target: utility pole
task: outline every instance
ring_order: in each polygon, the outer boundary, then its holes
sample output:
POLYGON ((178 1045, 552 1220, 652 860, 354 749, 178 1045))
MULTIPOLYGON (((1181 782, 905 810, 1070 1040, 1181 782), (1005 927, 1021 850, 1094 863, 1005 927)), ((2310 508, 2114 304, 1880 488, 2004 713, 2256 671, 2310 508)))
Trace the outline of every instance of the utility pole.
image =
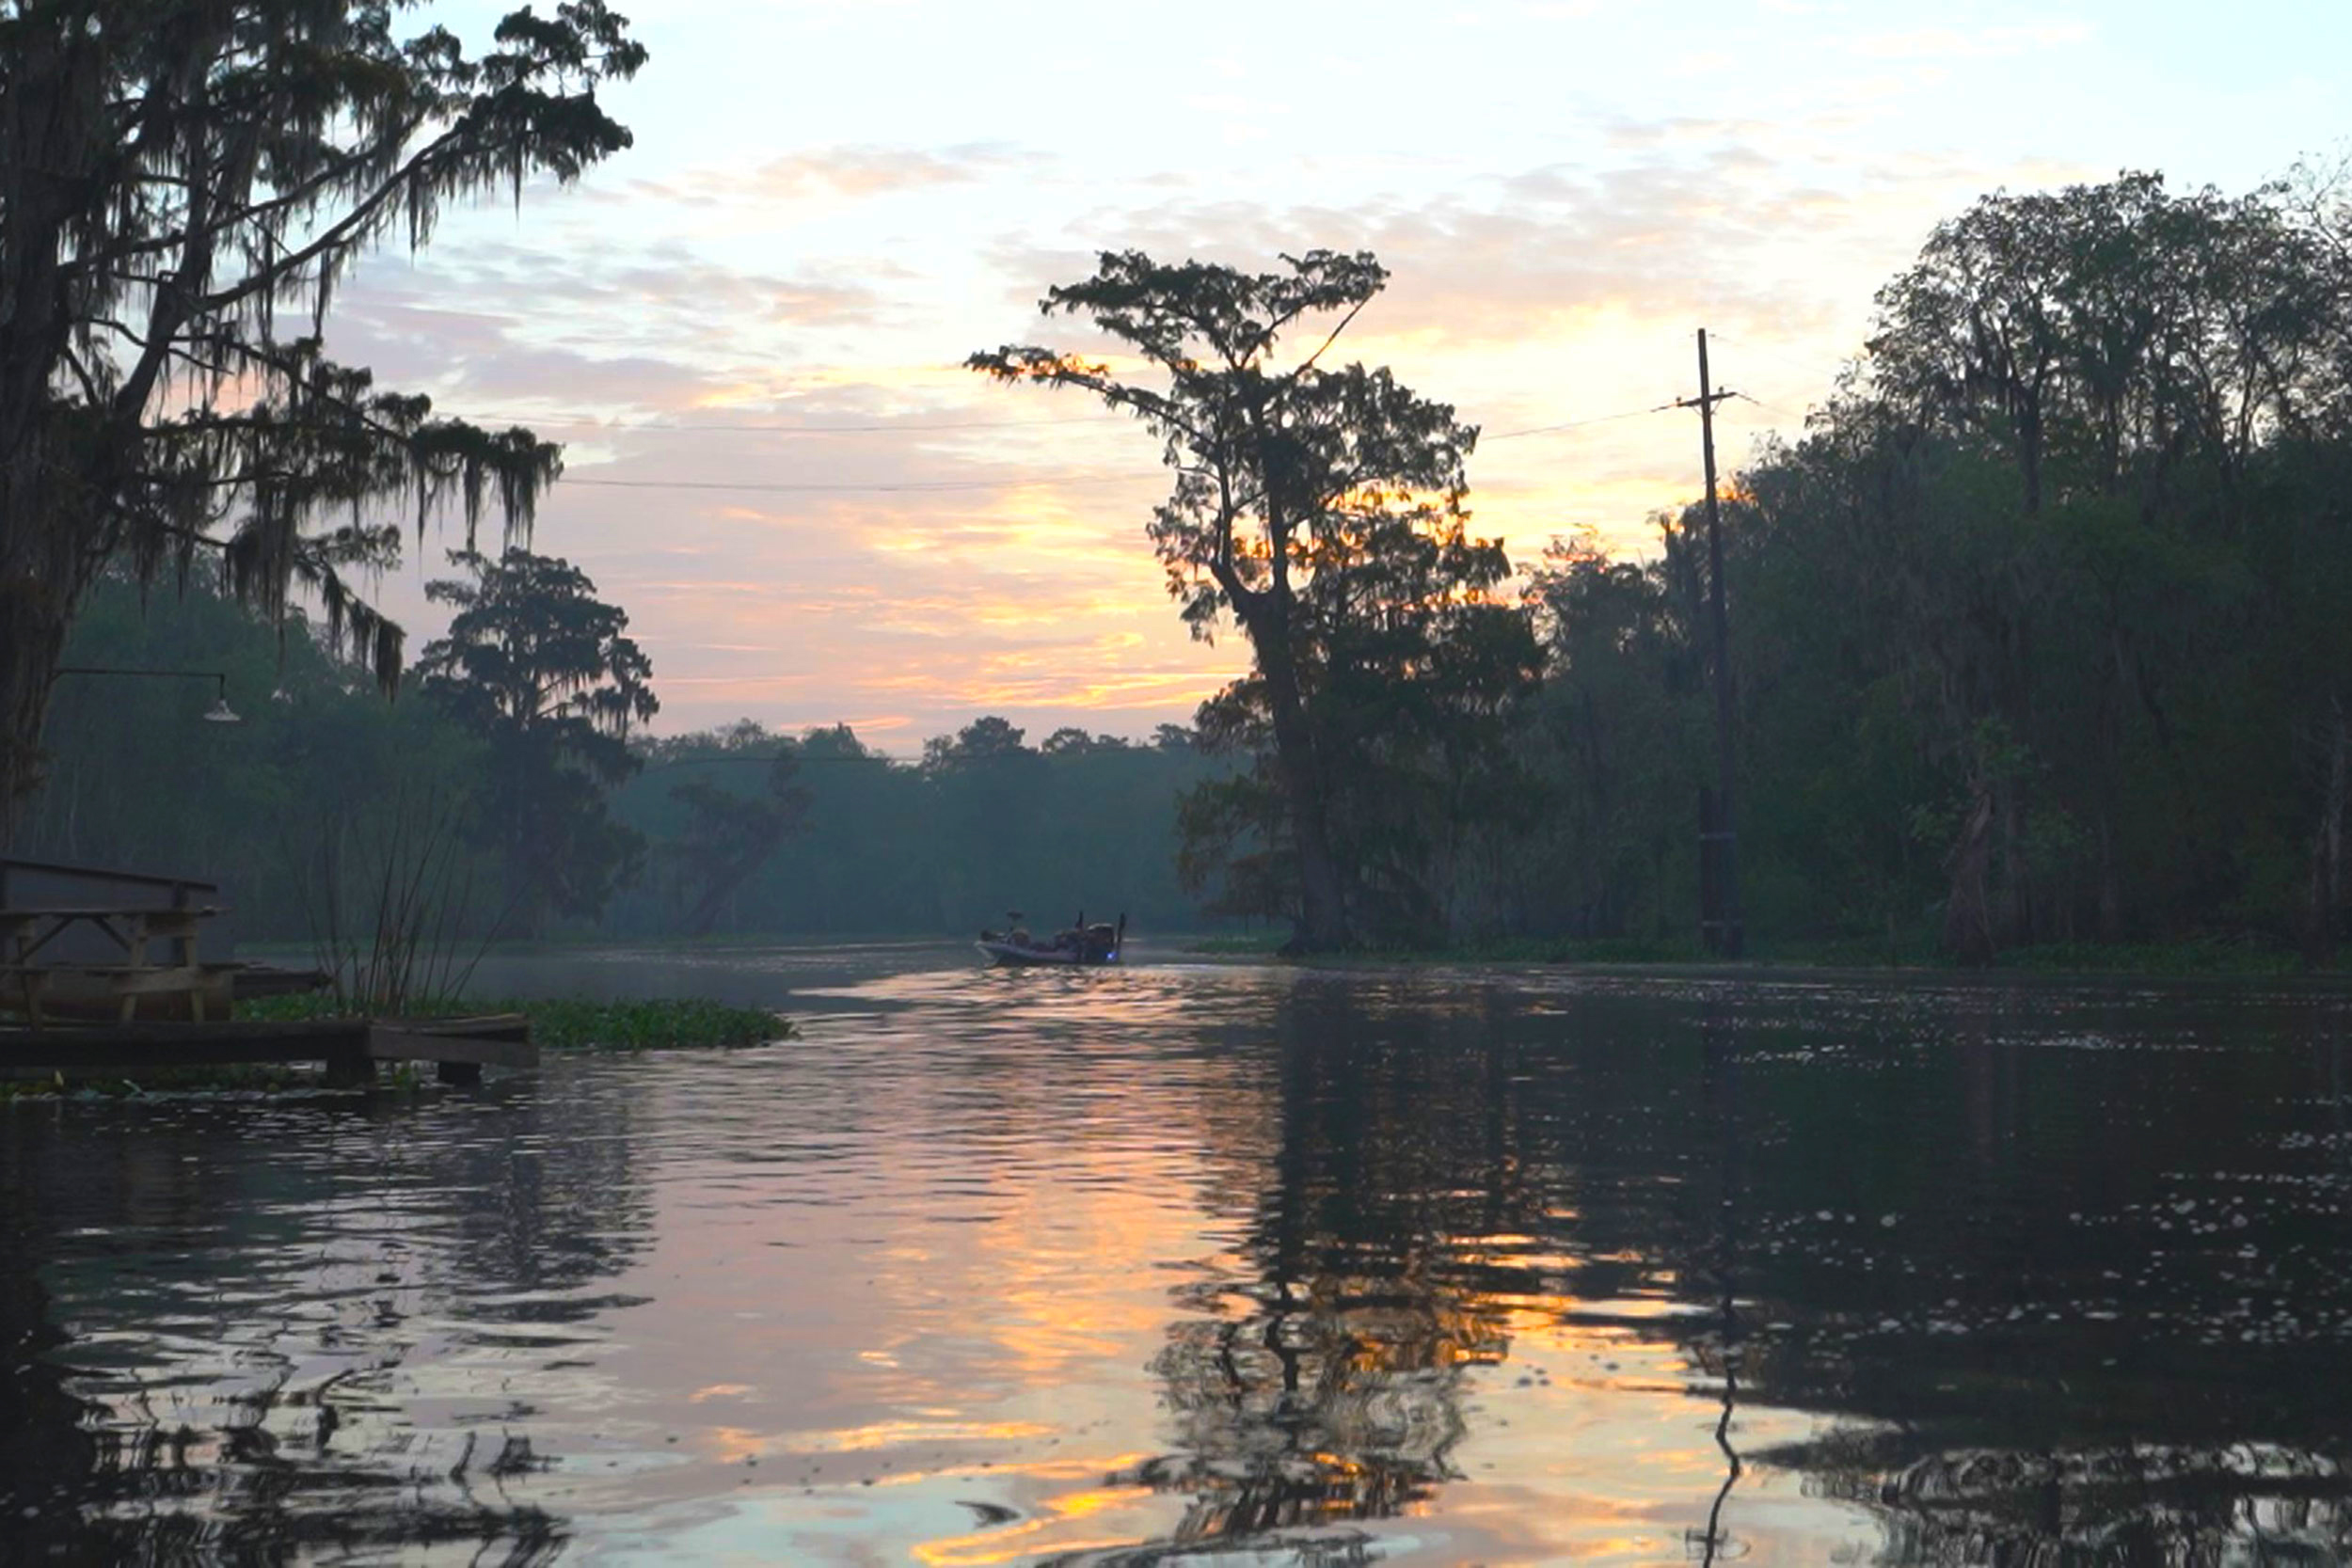
POLYGON ((1712 424, 1713 404, 1739 394, 1711 389, 1706 329, 1697 330, 1699 394, 1695 399, 1677 399, 1675 406, 1698 408, 1701 420, 1709 568, 1709 611, 1717 735, 1717 784, 1711 797, 1702 797, 1701 821, 1702 935, 1709 950, 1723 957, 1738 958, 1743 951, 1743 927, 1740 909, 1734 800, 1732 689, 1728 657, 1724 554, 1722 544, 1712 424))

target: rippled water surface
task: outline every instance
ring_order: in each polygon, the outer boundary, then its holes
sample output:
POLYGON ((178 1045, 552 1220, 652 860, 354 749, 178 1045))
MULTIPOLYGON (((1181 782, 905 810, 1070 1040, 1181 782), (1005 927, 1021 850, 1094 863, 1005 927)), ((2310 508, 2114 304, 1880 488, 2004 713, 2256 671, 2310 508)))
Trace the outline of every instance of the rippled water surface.
POLYGON ((950 949, 617 953, 515 962, 487 990, 715 994, 785 1008, 802 1037, 745 1053, 565 1056, 476 1090, 0 1105, 0 1560, 1243 1563, 2330 1561, 2352 1555, 2352 1148, 2343 1000, 2296 990, 1716 983, 1518 971, 1313 972, 1168 961, 1084 974, 979 972, 950 949))

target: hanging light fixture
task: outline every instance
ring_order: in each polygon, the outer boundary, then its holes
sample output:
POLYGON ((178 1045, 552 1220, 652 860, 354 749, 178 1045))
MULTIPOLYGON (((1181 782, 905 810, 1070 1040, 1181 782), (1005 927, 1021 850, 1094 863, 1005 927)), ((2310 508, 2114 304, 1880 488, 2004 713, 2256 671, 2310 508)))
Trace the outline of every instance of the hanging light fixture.
POLYGON ((174 670, 129 667, 86 666, 60 666, 54 673, 58 675, 153 677, 158 678, 210 678, 216 682, 215 703, 200 716, 206 723, 237 724, 245 721, 228 704, 226 694, 226 675, 224 672, 174 670))
POLYGON ((230 707, 226 696, 226 673, 215 673, 217 683, 215 703, 201 716, 204 721, 213 723, 234 724, 243 722, 242 718, 230 707))

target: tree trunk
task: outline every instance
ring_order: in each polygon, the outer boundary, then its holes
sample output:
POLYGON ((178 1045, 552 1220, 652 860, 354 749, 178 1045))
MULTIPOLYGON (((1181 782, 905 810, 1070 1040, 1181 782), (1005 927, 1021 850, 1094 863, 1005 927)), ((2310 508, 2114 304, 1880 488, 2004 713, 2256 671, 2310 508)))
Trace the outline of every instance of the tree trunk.
POLYGON ((63 651, 70 617, 52 591, 29 573, 11 569, 0 581, 0 850, 11 844, 24 809, 44 776, 46 755, 40 745, 56 670, 63 651))
POLYGON ((40 745, 53 682, 75 606, 91 567, 83 551, 84 498, 107 493, 60 423, 50 379, 72 335, 66 239, 102 160, 119 156, 100 135, 101 119, 83 110, 99 101, 95 49, 77 53, 49 29, 27 26, 28 47, 9 60, 12 88, 0 103, 0 849, 11 843, 28 799, 42 780, 44 755, 40 745))
POLYGON ((729 911, 739 926, 739 906, 737 902, 741 888, 769 860, 782 841, 784 830, 780 827, 760 832, 705 873, 708 879, 703 893, 684 919, 686 934, 697 938, 710 933, 723 908, 729 911))
POLYGON ((2103 814, 2098 824, 2098 849, 2097 933, 2100 941, 2111 943, 2122 942, 2123 931, 2121 870, 2115 847, 2116 835, 2113 825, 2112 808, 2103 814))
POLYGON ((1332 951, 1348 945, 1350 935, 1342 881, 1331 845, 1322 773, 1286 631, 1259 617, 1249 629, 1261 673, 1265 677, 1275 736, 1277 762, 1290 807, 1292 832, 1299 862, 1301 910, 1289 948, 1300 952, 1332 951))
POLYGON ((2036 940, 2031 917, 2034 879, 2025 853, 2024 811, 2019 783, 2012 779, 1997 786, 2003 879, 2002 917, 1998 924, 1997 942, 2000 946, 2021 945, 2036 940))
POLYGON ((2342 697, 2332 698, 2328 727, 2328 755, 2319 821, 2312 845, 2303 937, 2304 959, 2314 967, 2325 963, 2331 957, 2344 894, 2344 830, 2348 796, 2352 796, 2352 739, 2342 697))
POLYGON ((2333 940, 2345 900, 2346 883, 2344 846, 2346 811, 2352 796, 2352 733, 2348 733, 2347 719, 2344 699, 2340 693, 2331 700, 2331 739, 2329 779, 2324 825, 2326 862, 2326 910, 2329 941, 2333 940))
POLYGON ((1962 961, 1979 967, 1992 963, 1994 942, 1986 884, 1994 806, 1990 791, 1979 784, 1950 858, 1951 877, 1946 909, 1943 940, 1947 952, 1962 961))

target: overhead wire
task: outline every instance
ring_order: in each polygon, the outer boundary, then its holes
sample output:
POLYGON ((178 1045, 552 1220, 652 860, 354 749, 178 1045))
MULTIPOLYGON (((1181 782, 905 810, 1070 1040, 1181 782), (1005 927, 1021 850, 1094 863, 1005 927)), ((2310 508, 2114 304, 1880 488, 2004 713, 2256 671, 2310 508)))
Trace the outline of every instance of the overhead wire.
POLYGON ((1558 433, 1663 412, 1678 405, 1669 402, 1648 407, 1631 409, 1553 424, 1536 426, 1482 436, 1480 440, 1487 442, 1558 433))
POLYGON ((838 425, 718 421, 626 420, 582 414, 535 414, 509 411, 475 411, 453 416, 473 423, 489 424, 503 420, 516 423, 544 425, 550 428, 662 434, 746 433, 803 436, 949 432, 1120 422, 1121 415, 1094 415, 1057 418, 951 421, 914 423, 885 421, 838 425))
POLYGON ((830 752, 814 754, 792 752, 754 754, 734 752, 675 757, 653 757, 644 762, 643 771, 648 771, 682 767, 734 763, 771 764, 787 761, 797 763, 880 763, 902 766, 921 766, 925 758, 903 756, 870 750, 857 754, 830 752))
POLYGON ((1778 405, 1756 398, 1743 391, 1736 391, 1732 395, 1756 406, 1787 419, 1794 420, 1803 422, 1806 417, 1778 405))
POLYGON ((1710 337, 1719 343, 1774 360, 1786 368, 1798 371, 1809 378, 1818 378, 1834 386, 1845 374, 1849 361, 1833 368, 1820 361, 1796 356, 1740 338, 1726 338, 1720 333, 1710 331, 1710 337))
MULTIPOLYGON (((1110 474, 1036 475, 992 480, 958 481, 909 481, 861 483, 565 478, 562 483, 577 486, 632 489, 794 494, 871 494, 970 492, 1038 486, 1075 486, 1126 483, 1163 476, 1166 468, 1110 474)), ((1559 434, 1667 411, 1677 405, 1670 403, 1482 436, 1482 441, 1500 441, 1559 434)), ((906 429, 993 428, 997 425, 1085 423, 1077 419, 1030 421, 1001 421, 972 426, 868 427, 875 430, 906 429)), ((621 428, 675 433, 723 427, 690 425, 645 425, 621 428)), ((787 429, 796 434, 832 434, 818 427, 741 427, 748 429, 787 429)), ((1119 416, 1097 416, 1089 420, 1109 420, 1119 416)))
POLYGON ((778 482, 566 478, 560 483, 580 486, 654 490, 720 491, 771 493, 879 494, 902 493, 946 493, 1051 485, 1065 486, 1131 483, 1162 475, 1163 469, 1107 475, 1046 475, 987 481, 919 481, 866 483, 778 482))

